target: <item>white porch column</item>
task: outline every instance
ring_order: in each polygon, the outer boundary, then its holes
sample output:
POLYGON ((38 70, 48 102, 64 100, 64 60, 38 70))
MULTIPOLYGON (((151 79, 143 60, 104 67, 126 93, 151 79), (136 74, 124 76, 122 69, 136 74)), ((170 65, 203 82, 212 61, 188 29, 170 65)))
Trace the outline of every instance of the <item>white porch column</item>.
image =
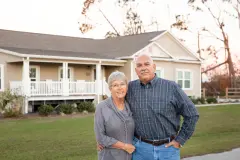
POLYGON ((68 63, 67 62, 63 62, 63 68, 62 66, 63 70, 63 77, 62 81, 63 87, 63 94, 64 96, 68 96, 69 94, 69 86, 68 71, 68 63))
POLYGON ((102 73, 101 67, 101 63, 97 63, 99 64, 96 64, 96 85, 97 99, 98 104, 100 101, 100 96, 102 93, 102 81, 101 77, 102 77, 101 73, 102 73))
POLYGON ((29 67, 30 69, 29 64, 29 58, 25 59, 23 61, 23 74, 22 78, 23 92, 25 96, 25 104, 24 113, 28 113, 28 101, 27 99, 30 95, 30 80, 29 73, 30 75, 29 67))

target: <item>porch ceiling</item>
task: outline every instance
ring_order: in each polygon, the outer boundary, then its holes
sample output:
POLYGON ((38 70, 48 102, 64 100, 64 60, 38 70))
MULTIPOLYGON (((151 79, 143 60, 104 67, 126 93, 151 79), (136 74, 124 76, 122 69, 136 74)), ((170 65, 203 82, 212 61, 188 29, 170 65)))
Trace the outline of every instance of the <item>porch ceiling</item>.
POLYGON ((87 95, 83 95, 69 96, 40 96, 30 97, 29 96, 28 101, 42 101, 46 100, 44 101, 49 100, 74 100, 89 99, 93 99, 97 96, 95 95, 89 95, 85 94, 87 95))
POLYGON ((19 62, 23 63, 23 59, 18 59, 20 60, 7 60, 7 63, 21 63, 19 62))
POLYGON ((78 64, 95 65, 101 63, 101 65, 114 66, 125 66, 123 65, 127 62, 123 60, 117 61, 119 60, 113 61, 115 60, 111 61, 110 61, 90 60, 92 59, 86 60, 72 60, 56 59, 40 58, 30 58, 30 62, 35 62, 52 63, 61 63, 66 62, 70 64, 78 64))

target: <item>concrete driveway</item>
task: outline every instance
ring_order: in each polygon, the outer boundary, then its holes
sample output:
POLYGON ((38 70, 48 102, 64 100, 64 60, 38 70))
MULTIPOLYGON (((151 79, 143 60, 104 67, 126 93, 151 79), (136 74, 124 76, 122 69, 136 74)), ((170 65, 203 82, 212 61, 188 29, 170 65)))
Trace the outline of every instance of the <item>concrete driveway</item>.
POLYGON ((238 149, 233 149, 233 150, 221 153, 211 154, 209 154, 201 156, 192 157, 181 159, 184 160, 240 160, 240 148, 236 148, 238 149))

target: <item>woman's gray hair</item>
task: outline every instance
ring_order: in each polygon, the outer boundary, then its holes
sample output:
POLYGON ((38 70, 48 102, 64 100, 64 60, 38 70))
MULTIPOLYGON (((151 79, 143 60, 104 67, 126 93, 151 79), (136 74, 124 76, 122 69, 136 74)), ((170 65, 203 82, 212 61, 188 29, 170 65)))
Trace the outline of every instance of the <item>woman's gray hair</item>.
POLYGON ((108 78, 108 85, 110 89, 111 87, 113 82, 118 80, 119 82, 119 80, 125 82, 127 85, 128 83, 128 82, 127 78, 123 72, 115 71, 116 72, 112 72, 108 78))

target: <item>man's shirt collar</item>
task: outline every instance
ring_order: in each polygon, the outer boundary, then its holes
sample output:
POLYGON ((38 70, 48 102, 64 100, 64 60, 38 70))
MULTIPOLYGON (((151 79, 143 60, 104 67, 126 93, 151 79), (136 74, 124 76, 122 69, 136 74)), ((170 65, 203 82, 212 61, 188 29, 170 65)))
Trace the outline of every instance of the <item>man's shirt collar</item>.
POLYGON ((149 82, 147 84, 143 84, 139 79, 139 81, 142 86, 148 86, 146 85, 150 86, 154 86, 158 78, 156 74, 155 74, 154 78, 149 82))

